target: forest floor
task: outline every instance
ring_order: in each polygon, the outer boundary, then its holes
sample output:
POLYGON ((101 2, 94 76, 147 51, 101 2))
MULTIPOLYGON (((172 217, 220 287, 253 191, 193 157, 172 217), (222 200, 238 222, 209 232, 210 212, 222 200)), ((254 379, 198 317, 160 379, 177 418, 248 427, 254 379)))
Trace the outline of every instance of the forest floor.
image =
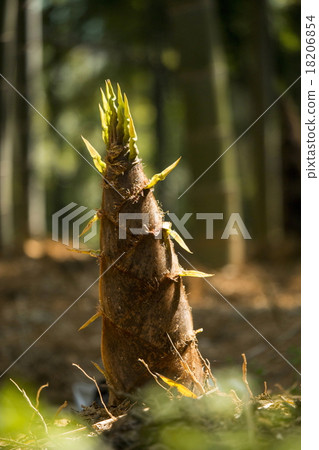
MULTIPOLYGON (((47 329, 52 326, 2 377, 1 382, 13 378, 36 388, 48 381, 50 386, 42 395, 52 404, 61 405, 66 399, 72 406, 74 383, 87 381, 83 374, 71 364, 77 363, 90 374, 101 378, 90 361, 100 363, 100 324, 98 320, 82 331, 77 331, 80 326, 96 312, 98 297, 98 283, 94 284, 79 300, 74 302, 98 277, 98 265, 94 258, 69 252, 59 244, 49 241, 40 243, 32 241, 26 244, 25 255, 0 260, 0 308, 1 320, 0 373, 4 371, 47 329), (64 314, 74 301, 73 306, 64 314), (51 325, 62 314, 61 318, 51 325)), ((263 382, 267 381, 269 391, 276 393, 300 384, 300 377, 293 367, 300 371, 300 264, 295 262, 281 264, 249 264, 241 267, 225 266, 217 271, 206 266, 199 269, 216 273, 210 282, 222 295, 218 294, 215 290, 201 279, 187 279, 188 297, 193 310, 194 329, 203 328, 203 332, 198 334, 199 346, 202 353, 211 363, 212 371, 219 382, 241 377, 242 352, 246 354, 249 370, 249 378, 252 389, 256 395, 263 391, 263 382), (289 362, 284 360, 271 346, 272 344, 289 362), (241 313, 251 324, 250 326, 237 311, 241 313)))

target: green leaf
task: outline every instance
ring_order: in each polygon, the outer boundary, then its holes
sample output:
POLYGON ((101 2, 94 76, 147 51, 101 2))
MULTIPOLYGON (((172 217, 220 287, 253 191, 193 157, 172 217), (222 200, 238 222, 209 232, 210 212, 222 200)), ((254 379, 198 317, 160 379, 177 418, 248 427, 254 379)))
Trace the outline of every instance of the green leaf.
POLYGON ((100 116, 102 128, 103 130, 107 130, 108 126, 107 121, 107 117, 105 112, 100 104, 99 105, 100 116))
POLYGON ((193 253, 186 244, 180 235, 175 231, 171 229, 172 224, 169 222, 163 222, 162 228, 180 245, 183 249, 190 253, 193 253))
POLYGON ((107 80, 106 81, 106 86, 108 90, 109 94, 109 100, 112 100, 114 102, 116 100, 116 96, 114 91, 113 88, 111 81, 109 79, 107 80))
POLYGON ((111 96, 110 93, 109 87, 108 80, 105 80, 106 93, 106 97, 107 103, 108 103, 111 96))
POLYGON ((79 236, 80 237, 84 235, 87 231, 89 231, 93 224, 94 223, 98 220, 99 220, 99 217, 97 212, 93 217, 88 223, 85 227, 82 232, 79 236))
POLYGON ((130 117, 129 126, 129 131, 130 139, 129 143, 130 153, 130 158, 131 160, 135 159, 138 156, 139 152, 136 143, 137 139, 137 135, 135 129, 132 117, 130 117))
POLYGON ((126 94, 124 92, 124 124, 123 126, 124 130, 124 134, 123 143, 125 144, 129 143, 130 137, 130 118, 131 116, 128 101, 126 94))
POLYGON ((188 397, 196 399, 197 397, 195 394, 186 387, 179 383, 178 383, 171 379, 159 374, 160 373, 156 373, 165 383, 171 387, 175 387, 178 391, 181 394, 186 397, 188 397))
POLYGON ((182 269, 182 271, 177 275, 181 276, 196 277, 202 278, 214 276, 214 274, 209 274, 202 272, 194 270, 186 270, 182 269))
POLYGON ((117 83, 117 93, 118 103, 119 107, 121 104, 124 108, 124 102, 121 89, 119 83, 117 83))
POLYGON ((159 181, 163 181, 172 170, 176 167, 179 162, 181 158, 180 156, 176 161, 160 173, 154 175, 144 189, 149 189, 156 185, 159 181))
POLYGON ((107 376, 106 378, 106 373, 98 364, 93 361, 91 361, 94 366, 105 378, 106 380, 107 376))
POLYGON ((68 247, 67 250, 73 252, 81 254, 84 254, 89 255, 93 257, 98 258, 100 254, 100 250, 82 250, 68 247))
POLYGON ((100 311, 95 314, 82 325, 82 326, 77 330, 80 331, 84 329, 92 323, 103 314, 100 311))
POLYGON ((105 171, 106 166, 105 162, 103 162, 100 155, 90 143, 82 136, 81 136, 93 160, 95 167, 97 168, 99 172, 103 173, 104 169, 105 171))
POLYGON ((117 137, 119 142, 122 142, 124 135, 124 118, 125 120, 124 113, 124 103, 122 93, 119 84, 117 84, 118 95, 117 93, 118 100, 117 119, 118 120, 116 129, 117 137))
POLYGON ((102 99, 102 103, 104 111, 107 112, 108 110, 108 102, 106 97, 102 88, 100 88, 102 99))

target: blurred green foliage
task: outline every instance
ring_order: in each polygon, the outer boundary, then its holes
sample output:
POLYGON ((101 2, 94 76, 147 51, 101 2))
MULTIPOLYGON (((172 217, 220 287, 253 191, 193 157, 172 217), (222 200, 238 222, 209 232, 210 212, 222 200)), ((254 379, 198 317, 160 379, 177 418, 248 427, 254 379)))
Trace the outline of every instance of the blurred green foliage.
MULTIPOLYGON (((131 448, 173 450, 185 449, 190 450, 200 449, 225 450, 267 449, 294 450, 300 448, 300 403, 297 396, 294 397, 288 394, 284 396, 263 394, 252 399, 247 398, 247 392, 237 397, 232 394, 219 391, 197 399, 181 398, 172 400, 150 387, 143 394, 143 405, 135 405, 125 418, 120 419, 109 433, 105 435, 107 442, 115 443, 114 448, 131 448)), ((231 380, 227 380, 227 384, 231 385, 231 380)), ((241 382, 237 381, 236 386, 241 382)))
MULTIPOLYGON (((257 449, 294 450, 300 448, 300 396, 286 392, 276 395, 266 392, 252 399, 239 376, 235 372, 221 375, 222 383, 217 390, 212 386, 212 392, 195 399, 182 397, 175 388, 171 389, 169 396, 152 381, 144 388, 131 397, 133 404, 128 410, 109 430, 103 433, 104 442, 100 440, 81 416, 64 409, 57 414, 57 410, 51 407, 40 399, 39 409, 48 427, 48 435, 44 433, 43 425, 21 394, 15 387, 9 384, 2 387, 0 398, 1 421, 0 426, 0 445, 10 448, 30 447, 34 448, 55 447, 87 449, 103 448, 116 449, 136 448, 140 449, 183 450, 205 449, 210 450, 236 450, 257 449)), ((36 395, 31 387, 26 393, 34 406, 36 395)), ((107 419, 107 414, 101 410, 107 419)))
MULTIPOLYGON (((40 398, 40 404, 38 409, 43 417, 48 428, 48 435, 44 429, 43 424, 37 415, 20 392, 9 382, 1 386, 0 395, 0 410, 1 414, 0 427, 0 447, 7 448, 59 448, 72 449, 76 447, 80 450, 93 450, 99 448, 98 443, 89 438, 89 432, 85 427, 84 422, 81 417, 64 410, 58 415, 58 409, 51 406, 40 398)), ((27 395, 33 406, 36 406, 36 393, 32 387, 28 386, 25 390, 27 395)), ((19 381, 19 387, 21 388, 26 384, 19 381)))

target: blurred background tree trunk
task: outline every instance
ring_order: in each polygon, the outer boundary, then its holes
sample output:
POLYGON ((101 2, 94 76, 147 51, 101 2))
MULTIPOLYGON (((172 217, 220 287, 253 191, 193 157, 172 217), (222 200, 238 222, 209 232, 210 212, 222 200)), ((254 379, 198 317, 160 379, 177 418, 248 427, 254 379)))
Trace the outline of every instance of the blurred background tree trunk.
MULTIPOLYGON (((196 179, 227 149, 234 139, 227 68, 224 58, 214 3, 207 0, 173 1, 169 10, 176 47, 181 56, 180 69, 180 81, 186 107, 186 150, 191 172, 189 184, 196 179)), ((245 242, 241 237, 222 241, 221 237, 231 212, 241 213, 241 191, 238 179, 236 149, 234 145, 184 196, 188 200, 187 211, 191 212, 224 213, 224 220, 215 220, 214 225, 214 241, 208 241, 205 237, 206 224, 198 220, 193 230, 194 241, 191 248, 206 262, 215 265, 220 265, 227 262, 238 263, 243 262, 245 257, 245 242)))
POLYGON ((301 191, 300 187, 301 173, 301 161, 300 157, 301 139, 301 130, 300 117, 298 113, 298 109, 291 95, 288 94, 281 103, 281 120, 282 132, 281 137, 282 159, 283 160, 281 177, 283 186, 283 206, 284 228, 285 236, 289 241, 289 245, 293 251, 300 252, 298 245, 298 240, 301 230, 301 224, 300 220, 301 214, 301 191))
MULTIPOLYGON (((7 82, 2 79, 1 84, 1 148, 0 152, 1 164, 0 215, 1 219, 0 238, 1 247, 4 252, 18 252, 22 251, 24 240, 31 235, 44 237, 46 233, 45 208, 45 188, 43 172, 43 155, 45 150, 41 144, 41 137, 45 131, 43 121, 7 82)), ((23 0, 7 0, 2 4, 1 45, 1 72, 14 87, 33 105, 42 110, 44 102, 44 94, 42 78, 42 14, 41 3, 35 0, 27 2, 23 0)))
MULTIPOLYGON (((154 81, 153 82, 153 100, 156 111, 155 127, 156 145, 155 155, 154 160, 155 172, 161 172, 163 167, 166 167, 166 158, 167 156, 165 150, 165 120, 164 116, 165 102, 166 71, 158 57, 152 65, 154 81)), ((162 184, 158 186, 158 194, 165 204, 165 188, 162 184)))
MULTIPOLYGON (((16 93, 1 79, 0 89, 1 109, 0 157, 0 247, 3 252, 11 251, 14 245, 15 239, 14 227, 13 188, 13 173, 14 161, 13 159, 16 135, 16 124, 17 120, 16 113, 16 93)), ((6 0, 0 4, 1 18, 1 34, 0 73, 9 78, 15 85, 17 77, 17 38, 18 16, 18 0, 6 0)))
MULTIPOLYGON (((45 163, 45 152, 43 134, 48 131, 44 120, 34 111, 30 109, 30 130, 28 144, 29 150, 28 155, 29 161, 30 174, 28 194, 28 223, 31 237, 45 237, 46 233, 46 197, 45 174, 46 170, 45 163)), ((43 81, 43 70, 42 66, 43 54, 42 21, 42 2, 37 0, 29 0, 26 7, 26 60, 27 82, 27 97, 31 104, 35 106, 40 112, 44 112, 45 100, 43 81)))
MULTIPOLYGON (((28 164, 28 146, 29 124, 28 106, 3 79, 1 85, 1 102, 2 124, 1 145, 1 246, 4 253, 15 251, 19 253, 22 249, 23 242, 28 235, 28 183, 29 179, 28 164)), ((25 35, 26 29, 26 18, 25 1, 8 0, 2 4, 3 12, 3 18, 1 34, 2 38, 1 65, 1 72, 17 90, 26 93, 25 35)))
MULTIPOLYGON (((282 198, 281 160, 280 137, 280 125, 277 112, 278 108, 274 107, 270 113, 266 113, 254 126, 252 133, 253 138, 251 151, 252 171, 254 191, 250 209, 253 221, 254 237, 254 252, 258 255, 263 254, 276 247, 283 237, 282 198)), ((251 88, 252 110, 255 120, 267 109, 279 94, 274 88, 273 82, 274 78, 273 56, 270 36, 268 0, 261 0, 257 2, 250 2, 249 22, 251 31, 248 35, 249 42, 247 47, 251 50, 250 66, 247 71, 251 88)))
MULTIPOLYGON (((30 107, 15 91, 14 95, 17 106, 17 120, 13 134, 10 139, 15 139, 13 189, 14 187, 14 214, 15 248, 18 252, 22 250, 24 240, 29 236, 28 217, 28 200, 29 178, 29 162, 28 162, 30 123, 30 107)), ((26 14, 27 2, 24 0, 19 0, 18 28, 17 33, 18 51, 16 63, 17 77, 15 88, 25 96, 27 91, 26 47, 26 14)))

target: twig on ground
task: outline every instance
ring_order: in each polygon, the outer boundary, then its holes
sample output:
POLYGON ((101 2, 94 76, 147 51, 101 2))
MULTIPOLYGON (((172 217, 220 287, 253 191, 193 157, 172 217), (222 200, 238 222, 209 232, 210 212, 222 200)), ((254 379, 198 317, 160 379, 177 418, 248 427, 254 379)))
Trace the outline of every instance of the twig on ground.
POLYGON ((37 414, 41 421, 43 425, 46 435, 48 435, 48 428, 46 423, 42 415, 39 411, 32 403, 25 391, 24 389, 20 388, 16 382, 10 378, 10 380, 22 394, 33 411, 37 414))
POLYGON ((243 377, 242 378, 245 385, 249 394, 250 397, 253 401, 254 397, 254 396, 250 388, 247 378, 247 363, 246 356, 243 352, 242 356, 243 360, 242 369, 242 373, 243 377))
POLYGON ((241 404, 242 402, 240 398, 238 396, 235 390, 233 388, 232 390, 231 388, 230 393, 232 397, 235 401, 236 403, 240 403, 241 404))
POLYGON ((74 363, 71 364, 76 367, 89 379, 94 382, 95 385, 98 391, 101 402, 105 410, 113 420, 117 420, 115 416, 109 411, 105 404, 104 400, 97 382, 95 378, 90 376, 78 365, 74 363))
POLYGON ((210 362, 202 356, 200 352, 199 353, 200 359, 201 359, 208 373, 214 384, 215 388, 217 388, 218 390, 217 381, 216 379, 212 373, 210 366, 210 362))
POLYGON ((35 406, 38 410, 39 404, 40 395, 43 389, 49 386, 49 385, 48 381, 47 383, 41 386, 40 387, 37 392, 36 399, 36 406, 35 406))
MULTIPOLYGON (((43 389, 49 386, 49 385, 48 381, 47 383, 41 386, 40 387, 37 392, 36 399, 36 404, 35 406, 37 410, 39 407, 39 405, 40 395, 43 389)), ((33 414, 31 418, 31 422, 32 422, 35 416, 35 412, 33 412, 33 414)))
MULTIPOLYGON (((93 429, 98 433, 109 430, 114 422, 112 419, 107 419, 96 423, 92 425, 93 429)), ((117 420, 126 416, 126 414, 124 414, 117 417, 117 420)))
POLYGON ((53 421, 55 421, 62 410, 68 406, 68 402, 65 400, 63 404, 58 408, 56 413, 55 414, 53 421))

